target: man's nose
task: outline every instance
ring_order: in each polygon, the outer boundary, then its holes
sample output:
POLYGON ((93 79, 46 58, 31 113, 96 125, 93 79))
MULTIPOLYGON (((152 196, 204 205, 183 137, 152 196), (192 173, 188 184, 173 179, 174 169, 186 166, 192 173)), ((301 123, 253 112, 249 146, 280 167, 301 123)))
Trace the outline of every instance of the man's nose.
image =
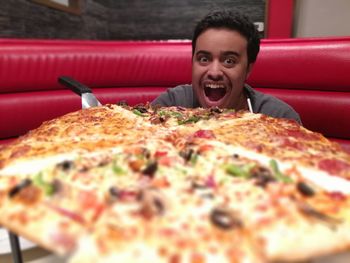
POLYGON ((217 61, 213 61, 209 66, 208 73, 208 77, 215 80, 220 79, 222 78, 223 74, 221 67, 221 64, 217 61))

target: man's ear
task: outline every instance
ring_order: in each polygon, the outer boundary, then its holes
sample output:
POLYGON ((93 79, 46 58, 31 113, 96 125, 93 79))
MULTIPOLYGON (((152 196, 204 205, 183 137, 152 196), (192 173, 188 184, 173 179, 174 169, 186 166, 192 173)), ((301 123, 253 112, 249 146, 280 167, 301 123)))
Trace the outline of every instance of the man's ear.
POLYGON ((247 68, 246 80, 247 78, 248 80, 248 76, 249 77, 254 65, 254 63, 250 63, 247 68))

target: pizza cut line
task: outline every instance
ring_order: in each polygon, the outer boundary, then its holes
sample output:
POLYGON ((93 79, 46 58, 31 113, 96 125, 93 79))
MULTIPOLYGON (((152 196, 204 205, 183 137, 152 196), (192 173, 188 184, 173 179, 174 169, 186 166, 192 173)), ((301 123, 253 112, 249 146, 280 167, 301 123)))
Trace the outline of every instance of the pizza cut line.
POLYGON ((350 245, 350 156, 320 134, 309 131, 293 121, 240 111, 217 109, 187 109, 180 107, 161 108, 147 105, 127 106, 108 105, 74 112, 44 123, 39 127, 0 149, 0 224, 12 231, 58 254, 69 258, 69 262, 273 262, 279 261, 292 262, 307 260, 348 250, 350 245))

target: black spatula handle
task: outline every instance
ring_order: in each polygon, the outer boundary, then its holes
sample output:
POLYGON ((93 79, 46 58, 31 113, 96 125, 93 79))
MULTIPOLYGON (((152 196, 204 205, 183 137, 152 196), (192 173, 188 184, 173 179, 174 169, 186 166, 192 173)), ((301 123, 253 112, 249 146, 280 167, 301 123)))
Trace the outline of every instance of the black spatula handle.
POLYGON ((91 89, 83 84, 77 81, 70 77, 66 76, 61 76, 58 78, 58 82, 67 87, 80 96, 84 93, 92 93, 91 89))

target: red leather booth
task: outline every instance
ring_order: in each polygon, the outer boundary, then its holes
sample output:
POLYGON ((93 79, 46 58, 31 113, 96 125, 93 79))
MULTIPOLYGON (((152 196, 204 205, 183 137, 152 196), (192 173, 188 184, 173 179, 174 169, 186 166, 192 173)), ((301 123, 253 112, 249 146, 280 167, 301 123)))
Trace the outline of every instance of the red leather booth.
MULTIPOLYGON (((88 41, 0 39, 0 142, 5 142, 37 127, 44 121, 81 108, 81 98, 57 82, 57 77, 63 75, 70 76, 92 88, 94 93, 102 103, 114 103, 123 100, 132 105, 137 103, 150 101, 167 88, 191 82, 191 45, 189 41, 88 41)), ((342 144, 345 149, 350 150, 350 79, 347 74, 350 70, 350 37, 343 38, 319 38, 263 40, 257 62, 248 81, 253 87, 263 92, 274 95, 287 102, 299 112, 304 126, 342 144)))

